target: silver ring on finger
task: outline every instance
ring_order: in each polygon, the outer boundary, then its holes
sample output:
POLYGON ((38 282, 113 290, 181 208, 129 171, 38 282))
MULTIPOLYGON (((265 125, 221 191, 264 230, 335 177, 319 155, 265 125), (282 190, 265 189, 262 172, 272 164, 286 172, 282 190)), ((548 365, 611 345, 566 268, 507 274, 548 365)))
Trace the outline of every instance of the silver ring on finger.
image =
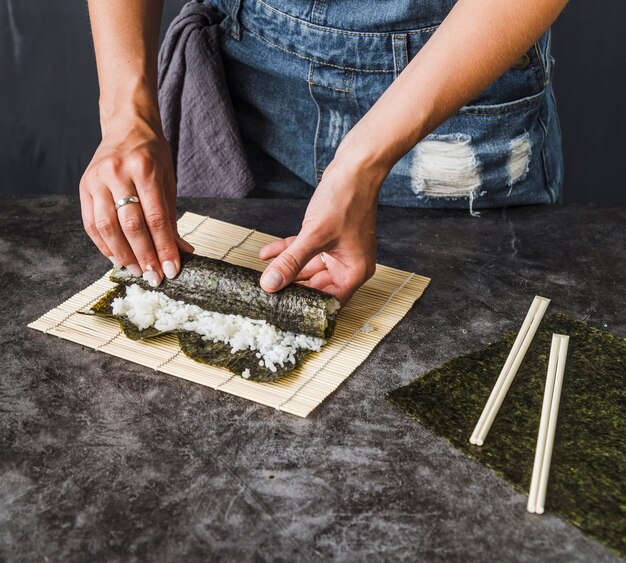
POLYGON ((133 203, 138 204, 140 199, 136 196, 129 196, 120 199, 115 202, 115 209, 118 210, 122 207, 128 204, 133 203))
POLYGON ((328 268, 325 257, 323 252, 319 254, 321 260, 323 264, 325 269, 327 270, 328 268))

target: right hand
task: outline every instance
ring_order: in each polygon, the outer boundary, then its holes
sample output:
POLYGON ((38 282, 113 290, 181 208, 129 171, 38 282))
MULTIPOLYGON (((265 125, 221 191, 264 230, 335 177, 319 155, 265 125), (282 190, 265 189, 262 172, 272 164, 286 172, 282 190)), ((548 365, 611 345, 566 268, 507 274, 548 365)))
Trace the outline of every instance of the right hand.
POLYGON ((176 186, 171 155, 168 143, 162 133, 142 120, 137 118, 119 127, 106 132, 80 182, 81 211, 85 230, 98 248, 116 267, 125 266, 134 276, 143 276, 154 288, 160 284, 164 277, 173 278, 180 269, 179 249, 192 253, 193 248, 179 236, 176 226, 176 186), (116 211, 114 202, 127 196, 138 196, 139 204, 132 203, 125 205, 116 211))

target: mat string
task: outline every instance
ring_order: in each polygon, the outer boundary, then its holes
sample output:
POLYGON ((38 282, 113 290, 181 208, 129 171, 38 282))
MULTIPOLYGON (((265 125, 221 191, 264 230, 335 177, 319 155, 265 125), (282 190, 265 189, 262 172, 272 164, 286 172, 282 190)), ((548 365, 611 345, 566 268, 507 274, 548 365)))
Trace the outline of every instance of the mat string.
POLYGON ((172 361, 182 353, 182 348, 179 348, 177 352, 174 353, 171 357, 154 367, 154 370, 157 371, 172 361))
POLYGON ((216 390, 220 389, 221 387, 231 381, 235 376, 235 374, 233 374, 228 377, 228 378, 217 385, 213 388, 216 390))
POLYGON ((237 243, 226 250, 226 252, 221 255, 219 259, 222 260, 226 258, 231 251, 243 245, 256 231, 256 229, 250 229, 248 233, 237 243))
POLYGON ((123 330, 121 328, 117 333, 106 341, 95 348, 96 350, 100 350, 105 347, 111 343, 121 335, 123 334, 123 330))
POLYGON ((394 290, 380 307, 367 319, 363 325, 352 334, 340 347, 334 354, 330 357, 305 380, 293 391, 291 395, 284 400, 275 407, 278 411, 282 409, 280 408, 290 401, 308 384, 341 352, 354 340, 359 333, 363 332, 365 326, 369 324, 377 315, 381 313, 384 309, 391 301, 411 280, 414 277, 415 273, 410 273, 404 281, 394 290))
POLYGON ((82 313, 86 312, 86 309, 92 305, 105 295, 108 290, 98 295, 84 305, 78 309, 69 313, 56 323, 47 328, 43 331, 45 335, 50 331, 60 326, 71 317, 79 312, 82 313))
POLYGON ((192 234, 204 224, 210 217, 209 215, 205 215, 202 220, 198 222, 199 223, 195 226, 189 231, 183 234, 180 234, 181 238, 182 238, 186 237, 192 234))

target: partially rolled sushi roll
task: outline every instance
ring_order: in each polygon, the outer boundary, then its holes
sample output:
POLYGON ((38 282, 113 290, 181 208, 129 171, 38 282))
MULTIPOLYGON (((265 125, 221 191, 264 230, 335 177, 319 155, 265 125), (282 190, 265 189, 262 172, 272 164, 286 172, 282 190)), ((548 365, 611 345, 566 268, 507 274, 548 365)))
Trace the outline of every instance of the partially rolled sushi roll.
POLYGON ((336 314, 339 308, 339 303, 334 296, 315 289, 296 284, 292 284, 276 293, 266 293, 259 285, 261 272, 219 260, 193 254, 182 253, 181 258, 182 266, 178 275, 172 280, 164 280, 158 288, 152 288, 143 278, 136 278, 126 270, 114 270, 110 280, 123 285, 135 284, 148 290, 160 292, 171 298, 198 306, 205 310, 228 314, 236 314, 253 319, 262 319, 281 329, 323 338, 331 338, 334 328, 336 314))
POLYGON ((319 351, 333 331, 339 303, 333 296, 311 288, 295 284, 273 294, 266 293, 259 286, 260 273, 254 270, 205 257, 187 254, 182 256, 183 265, 178 276, 172 280, 166 280, 157 288, 123 270, 114 270, 110 279, 119 284, 91 308, 91 314, 116 318, 128 337, 135 340, 151 338, 169 333, 175 334, 184 353, 196 361, 223 367, 254 381, 274 381, 295 369, 309 353, 319 351))

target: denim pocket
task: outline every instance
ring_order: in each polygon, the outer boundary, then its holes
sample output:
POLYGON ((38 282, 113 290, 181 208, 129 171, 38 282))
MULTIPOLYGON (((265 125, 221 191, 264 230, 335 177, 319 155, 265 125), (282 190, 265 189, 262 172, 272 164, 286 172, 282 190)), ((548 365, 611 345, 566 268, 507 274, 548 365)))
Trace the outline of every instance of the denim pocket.
MULTIPOLYGON (((528 52, 523 55, 505 72, 487 88, 467 104, 466 108, 477 108, 488 107, 483 111, 500 113, 517 109, 516 105, 507 106, 508 103, 520 102, 524 104, 532 103, 533 96, 540 97, 548 81, 549 74, 540 52, 539 44, 535 44, 528 52)), ((396 41, 394 45, 394 61, 397 75, 419 51, 422 45, 411 46, 411 37, 408 38, 409 47, 396 41), (403 50, 408 52, 408 58, 401 57, 403 50), (405 61, 404 64, 398 65, 398 61, 405 61)))
POLYGON ((517 109, 515 105, 508 106, 507 104, 518 102, 526 103, 534 97, 538 97, 543 93, 547 79, 547 71, 539 53, 538 47, 534 46, 517 61, 493 83, 468 104, 467 107, 502 106, 497 111, 502 113, 512 109, 517 109))
POLYGON ((447 208, 469 208, 473 215, 477 208, 539 203, 552 203, 553 199, 545 189, 546 175, 543 153, 546 132, 540 120, 545 97, 543 91, 531 96, 500 104, 466 106, 447 120, 396 163, 382 188, 381 203, 393 205, 447 208))
MULTIPOLYGON (((508 107, 503 105, 520 100, 526 100, 542 93, 549 80, 549 33, 546 34, 516 61, 495 81, 468 104, 468 108, 487 106, 502 106, 498 109, 493 107, 490 111, 503 112, 516 109, 515 105, 508 107)), ((393 34, 393 57, 394 75, 397 76, 419 52, 426 42, 436 30, 436 26, 422 31, 418 36, 410 33, 401 33, 393 34)))

